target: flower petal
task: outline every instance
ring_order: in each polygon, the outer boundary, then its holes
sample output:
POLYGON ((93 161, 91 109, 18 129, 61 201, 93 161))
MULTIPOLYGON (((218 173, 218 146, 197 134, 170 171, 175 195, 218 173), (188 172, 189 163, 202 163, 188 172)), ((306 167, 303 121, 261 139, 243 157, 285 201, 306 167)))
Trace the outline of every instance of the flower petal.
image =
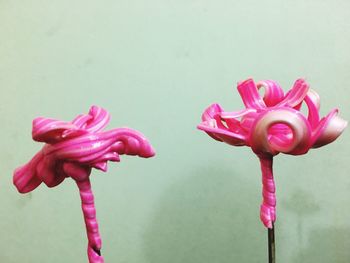
POLYGON ((63 138, 68 136, 67 131, 69 131, 69 135, 72 136, 76 133, 80 133, 80 131, 75 125, 71 123, 48 118, 39 117, 33 120, 32 127, 32 138, 36 141, 49 143, 53 143, 58 142, 63 140, 63 138))
POLYGON ((91 133, 98 132, 105 128, 109 122, 110 118, 110 116, 108 112, 104 109, 100 107, 96 106, 93 106, 90 108, 89 115, 93 117, 92 118, 86 122, 86 125, 85 129, 91 133))
POLYGON ((318 95, 314 90, 310 89, 309 90, 306 95, 304 100, 307 105, 308 109, 308 120, 313 130, 314 129, 317 127, 317 126, 319 122, 319 115, 320 99, 318 95))
POLYGON ((244 104, 247 108, 261 109, 266 107, 266 106, 260 95, 256 86, 253 80, 252 79, 248 79, 244 81, 239 83, 238 84, 237 88, 240 94, 244 104))
POLYGON ((197 126, 197 128, 204 131, 210 136, 216 140, 221 141, 222 141, 231 145, 237 146, 241 146, 246 144, 246 137, 242 134, 231 132, 227 129, 218 128, 215 123, 217 121, 213 120, 211 121, 207 121, 202 123, 197 126))
POLYGON ((292 89, 286 94, 285 98, 281 102, 277 104, 278 107, 282 106, 293 107, 291 108, 298 106, 304 99, 309 89, 309 85, 306 83, 304 79, 298 79, 294 84, 292 89))
POLYGON ((311 129, 309 124, 305 117, 299 112, 293 109, 284 107, 272 111, 268 111, 258 117, 254 124, 250 134, 250 144, 253 151, 257 154, 266 153, 275 155, 281 152, 294 155, 298 155, 306 153, 309 149, 310 145, 310 131, 311 129), (277 129, 283 132, 281 134, 275 133, 277 129))
POLYGON ((16 169, 14 172, 13 178, 13 182, 17 189, 20 193, 26 193, 30 192, 39 186, 42 182, 37 176, 36 167, 39 162, 43 159, 43 155, 41 151, 40 150, 31 160, 31 161, 24 165, 16 169))
MULTIPOLYGON (((242 129, 240 125, 240 121, 239 121, 234 118, 229 118, 229 116, 225 116, 228 118, 223 118, 220 116, 224 113, 223 110, 219 104, 213 104, 207 108, 204 112, 202 116, 203 122, 198 125, 198 129, 205 131, 209 136, 216 140, 226 142, 232 145, 242 145, 242 141, 245 141, 246 136, 246 132, 242 129)), ((242 114, 250 112, 252 110, 243 110, 242 114)), ((235 116, 242 116, 238 112, 235 116)), ((232 116, 232 113, 227 114, 232 116)))
MULTIPOLYGON (((206 109, 202 115, 202 119, 203 123, 199 125, 204 127, 213 127, 217 128, 218 127, 216 119, 218 115, 220 115, 223 110, 219 104, 214 103, 207 108, 206 109)), ((214 135, 208 132, 207 133, 208 135, 214 139, 219 141, 223 141, 214 135)), ((206 130, 204 129, 203 129, 204 131, 206 130)))
POLYGON ((265 80, 257 83, 257 87, 258 89, 263 88, 265 89, 265 93, 263 99, 264 103, 265 101, 266 106, 270 107, 275 105, 281 101, 284 97, 284 93, 283 90, 277 82, 270 80, 265 80))
POLYGON ((240 118, 250 113, 252 113, 256 112, 256 110, 251 108, 247 109, 245 109, 240 111, 234 112, 223 112, 225 111, 220 112, 220 117, 223 119, 229 119, 236 118, 234 119, 240 118))
POLYGON ((37 173, 37 177, 49 187, 53 187, 58 185, 62 182, 63 182, 66 177, 66 175, 59 168, 57 164, 57 160, 53 159, 55 158, 47 157, 46 156, 37 164, 36 169, 37 173))
POLYGON ((313 146, 311 147, 316 148, 317 148, 330 143, 334 141, 343 131, 346 127, 347 125, 347 121, 343 120, 342 118, 338 116, 338 109, 333 109, 327 116, 321 120, 317 128, 314 132, 312 136, 313 146))
POLYGON ((208 121, 212 119, 215 119, 216 116, 222 114, 220 113, 224 111, 223 110, 219 104, 215 103, 206 108, 202 115, 202 121, 208 121))

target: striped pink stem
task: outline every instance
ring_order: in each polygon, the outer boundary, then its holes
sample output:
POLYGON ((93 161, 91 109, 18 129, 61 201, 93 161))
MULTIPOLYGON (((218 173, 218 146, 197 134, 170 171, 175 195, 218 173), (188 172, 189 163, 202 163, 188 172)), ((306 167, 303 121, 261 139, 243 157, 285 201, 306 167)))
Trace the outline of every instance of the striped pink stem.
POLYGON ((263 200, 260 209, 260 216, 261 220, 266 227, 272 229, 274 223, 276 219, 276 205, 275 184, 273 176, 273 155, 259 155, 260 165, 261 163, 262 179, 262 183, 263 187, 262 190, 262 194, 263 200))
POLYGON ((81 181, 76 181, 79 190, 82 203, 82 207, 88 240, 88 247, 87 251, 88 253, 89 263, 103 263, 105 259, 101 256, 100 251, 102 244, 101 238, 99 232, 94 201, 94 196, 92 191, 90 181, 88 176, 85 180, 81 181))

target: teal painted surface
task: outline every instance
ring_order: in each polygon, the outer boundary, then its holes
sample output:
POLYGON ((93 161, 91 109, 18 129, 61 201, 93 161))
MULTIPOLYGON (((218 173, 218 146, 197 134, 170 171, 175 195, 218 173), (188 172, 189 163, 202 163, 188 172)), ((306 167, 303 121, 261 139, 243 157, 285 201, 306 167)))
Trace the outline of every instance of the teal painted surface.
MULTIPOLYGON (((258 159, 246 148, 233 148, 216 142, 195 128, 205 107, 214 102, 220 102, 226 110, 241 109, 242 104, 234 86, 237 81, 253 76, 256 80, 269 78, 278 80, 287 91, 297 77, 305 77, 320 95, 323 115, 338 105, 342 116, 349 121, 350 45, 350 1, 126 1, 33 1, 0 1, 0 82, 1 100, 0 109, 1 131, 0 216, 0 263, 72 262, 79 263, 87 262, 85 233, 77 188, 70 179, 52 190, 42 186, 30 195, 19 195, 12 185, 12 170, 30 159, 41 146, 30 139, 31 120, 39 115, 69 120, 79 113, 87 111, 91 104, 104 106, 113 116, 109 127, 128 126, 141 130, 151 141, 157 151, 157 157, 147 160, 127 157, 119 164, 110 164, 108 173, 93 172, 92 178, 103 242, 103 252, 106 262, 151 263, 196 263, 267 262, 266 232, 258 218, 261 190, 258 159)), ((350 262, 350 192, 349 159, 350 135, 347 129, 340 139, 333 144, 299 157, 279 155, 275 159, 275 173, 277 186, 278 210, 276 237, 278 262, 288 263, 311 262, 341 263, 350 262)))

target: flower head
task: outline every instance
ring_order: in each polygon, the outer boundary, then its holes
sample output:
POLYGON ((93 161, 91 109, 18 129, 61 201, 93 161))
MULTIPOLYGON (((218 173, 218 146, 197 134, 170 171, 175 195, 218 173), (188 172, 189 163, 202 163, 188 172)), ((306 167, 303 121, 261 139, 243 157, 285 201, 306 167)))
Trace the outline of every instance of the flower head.
POLYGON ((141 157, 150 157, 155 154, 153 148, 144 136, 140 132, 127 128, 120 128, 104 131, 103 130, 109 122, 110 116, 108 112, 102 108, 96 106, 92 106, 88 114, 83 114, 76 117, 73 121, 69 122, 40 117, 33 120, 32 138, 36 141, 45 143, 44 147, 35 155, 31 161, 15 170, 13 181, 19 192, 24 193, 32 191, 43 182, 49 187, 53 187, 61 183, 65 178, 69 176, 78 181, 90 173, 91 168, 95 168, 103 171, 107 171, 107 162, 110 161, 116 162, 120 160, 119 154, 137 155, 141 157))
POLYGON ((324 118, 319 117, 320 100, 318 94, 310 88, 308 84, 302 79, 298 79, 294 84, 291 90, 285 94, 280 86, 275 82, 271 80, 261 81, 256 84, 251 78, 242 82, 238 83, 238 89, 246 109, 235 112, 225 112, 218 104, 214 104, 207 108, 202 116, 202 123, 198 125, 199 129, 204 131, 213 138, 219 141, 225 142, 234 146, 249 146, 257 154, 275 155, 281 152, 287 154, 298 155, 307 153, 310 148, 316 148, 327 144, 333 141, 340 135, 348 123, 338 116, 338 110, 334 109, 324 118), (303 103, 305 103, 308 109, 308 114, 306 117, 300 110, 303 103), (265 88, 265 94, 261 98, 258 89, 265 88))
POLYGON ((252 79, 238 83, 238 89, 246 109, 235 112, 225 112, 218 104, 214 104, 207 108, 202 116, 202 123, 198 125, 199 129, 204 131, 210 136, 216 140, 224 142, 234 146, 249 146, 260 159, 263 189, 263 200, 260 209, 260 219, 267 228, 272 228, 276 218, 276 205, 275 186, 272 169, 272 157, 280 152, 295 155, 299 155, 307 153, 309 149, 323 146, 335 140, 346 127, 347 122, 339 117, 337 109, 332 110, 327 116, 320 119, 319 114, 320 103, 318 94, 309 88, 308 84, 302 79, 297 80, 291 90, 285 94, 281 88, 276 82, 269 80, 258 82, 256 85, 252 79), (304 116, 300 109, 304 102, 308 109, 308 115, 304 116), (260 88, 265 88, 265 93, 262 99, 259 93, 260 88))

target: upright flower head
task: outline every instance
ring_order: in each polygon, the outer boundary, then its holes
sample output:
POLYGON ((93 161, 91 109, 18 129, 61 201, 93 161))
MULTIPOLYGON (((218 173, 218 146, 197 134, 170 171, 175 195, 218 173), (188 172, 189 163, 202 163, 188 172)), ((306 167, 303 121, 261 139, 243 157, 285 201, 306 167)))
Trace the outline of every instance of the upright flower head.
POLYGON ((256 85, 252 79, 248 79, 238 84, 238 89, 246 109, 235 112, 225 112, 218 104, 214 104, 207 108, 202 116, 202 123, 198 125, 199 129, 207 132, 210 136, 219 141, 225 142, 234 146, 240 146, 245 145, 251 147, 256 154, 262 154, 275 155, 281 152, 287 154, 298 155, 307 153, 310 148, 316 148, 327 144, 335 140, 342 132, 348 123, 338 116, 338 109, 333 109, 325 118, 320 118, 319 114, 320 100, 318 94, 310 88, 308 84, 302 79, 298 79, 294 84, 291 90, 285 94, 279 85, 272 80, 260 81, 256 85), (304 102, 308 109, 308 115, 304 116, 300 109, 304 102), (259 88, 265 88, 265 93, 262 99, 259 94, 259 88))
POLYGON ((299 155, 307 153, 309 149, 323 146, 335 140, 346 127, 347 122, 338 116, 338 109, 333 109, 326 117, 320 118, 319 114, 320 102, 318 94, 310 88, 308 84, 302 79, 298 79, 290 90, 285 94, 279 85, 271 80, 261 81, 255 84, 252 78, 238 83, 238 90, 245 106, 244 110, 233 112, 226 112, 217 104, 210 105, 202 114, 202 123, 198 124, 198 129, 202 130, 216 140, 235 146, 249 146, 260 159, 263 178, 263 202, 261 206, 260 215, 262 221, 266 227, 272 228, 276 217, 275 205, 276 207, 275 187, 272 170, 272 157, 281 152, 286 154, 299 155), (300 110, 304 102, 308 110, 307 117, 300 110), (259 89, 265 89, 264 97, 260 96, 259 89))

